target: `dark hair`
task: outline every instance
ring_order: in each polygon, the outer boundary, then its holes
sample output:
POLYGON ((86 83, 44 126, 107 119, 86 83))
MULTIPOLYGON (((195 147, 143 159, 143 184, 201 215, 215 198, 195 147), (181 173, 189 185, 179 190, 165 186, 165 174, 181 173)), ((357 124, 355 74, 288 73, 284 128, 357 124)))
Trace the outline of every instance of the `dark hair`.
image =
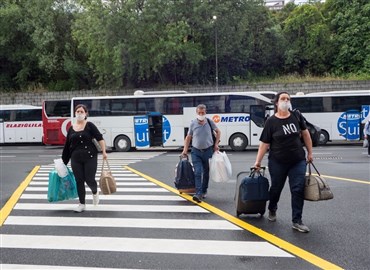
MULTIPOLYGON (((86 105, 82 104, 79 104, 75 106, 74 112, 76 113, 76 111, 80 108, 82 108, 85 112, 87 116, 88 114, 88 110, 86 105)), ((85 121, 87 118, 88 117, 85 117, 85 121)))
POLYGON ((290 94, 289 93, 285 91, 280 91, 282 92, 278 92, 275 96, 275 97, 273 101, 274 105, 274 111, 277 112, 277 104, 281 95, 284 94, 288 94, 290 97, 290 94))

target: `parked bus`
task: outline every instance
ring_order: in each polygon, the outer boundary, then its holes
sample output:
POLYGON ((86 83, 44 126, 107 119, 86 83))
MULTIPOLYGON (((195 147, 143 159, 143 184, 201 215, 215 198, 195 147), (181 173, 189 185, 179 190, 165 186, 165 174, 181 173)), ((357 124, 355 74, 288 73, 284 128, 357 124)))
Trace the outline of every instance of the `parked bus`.
POLYGON ((207 116, 213 120, 221 131, 221 137, 220 146, 229 146, 234 150, 243 150, 248 146, 259 146, 259 140, 264 124, 265 118, 274 112, 267 108, 271 108, 271 99, 275 96, 276 92, 239 92, 217 93, 198 93, 194 94, 165 92, 157 93, 145 93, 139 90, 134 95, 128 96, 84 97, 76 97, 72 99, 71 116, 76 105, 81 104, 86 105, 89 111, 88 119, 94 123, 102 133, 108 147, 114 148, 118 151, 128 151, 132 148, 139 149, 153 147, 182 147, 191 121, 196 117, 195 113, 197 104, 205 104, 207 108, 207 116))
POLYGON ((329 141, 345 140, 354 141, 362 139, 362 127, 366 120, 370 118, 370 90, 355 90, 351 91, 333 91, 316 93, 291 95, 292 106, 302 112, 308 121, 314 123, 321 128, 320 144, 325 144, 329 141))
POLYGON ((71 124, 71 100, 47 100, 43 102, 42 109, 43 135, 43 143, 47 145, 64 145, 66 139, 67 131, 71 124))
POLYGON ((29 105, 0 105, 0 144, 11 143, 42 143, 42 126, 41 107, 29 105))

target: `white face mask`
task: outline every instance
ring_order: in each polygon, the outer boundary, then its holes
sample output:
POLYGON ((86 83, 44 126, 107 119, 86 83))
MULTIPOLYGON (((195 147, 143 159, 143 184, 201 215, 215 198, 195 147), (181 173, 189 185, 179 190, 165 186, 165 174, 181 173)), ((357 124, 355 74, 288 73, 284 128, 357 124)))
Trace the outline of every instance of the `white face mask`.
POLYGON ((279 101, 278 106, 279 109, 283 111, 287 111, 292 108, 290 101, 279 101))
POLYGON ((201 121, 205 120, 206 116, 207 115, 197 115, 197 119, 200 121, 201 121))
POLYGON ((86 116, 86 114, 76 114, 76 119, 80 121, 85 120, 86 116))

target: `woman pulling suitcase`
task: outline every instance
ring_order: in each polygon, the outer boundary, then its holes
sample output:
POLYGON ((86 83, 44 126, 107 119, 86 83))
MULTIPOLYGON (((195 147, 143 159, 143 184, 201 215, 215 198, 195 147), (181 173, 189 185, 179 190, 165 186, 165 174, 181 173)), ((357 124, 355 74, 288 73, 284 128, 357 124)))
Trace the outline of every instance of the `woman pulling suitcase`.
POLYGON ((306 162, 312 162, 312 143, 309 132, 302 116, 300 115, 301 119, 299 119, 289 110, 291 107, 289 94, 286 92, 281 92, 276 95, 274 102, 275 114, 267 119, 266 123, 260 138, 260 143, 254 167, 258 169, 261 167, 261 162, 268 149, 269 150, 268 163, 269 172, 271 177, 271 186, 269 192, 269 203, 268 207, 269 211, 268 219, 272 222, 276 221, 276 214, 281 193, 288 176, 291 194, 292 220, 293 223, 292 228, 301 232, 310 232, 309 228, 302 223, 302 216, 304 201, 304 191, 306 167, 306 162), (307 152, 307 158, 300 139, 302 135, 307 152))

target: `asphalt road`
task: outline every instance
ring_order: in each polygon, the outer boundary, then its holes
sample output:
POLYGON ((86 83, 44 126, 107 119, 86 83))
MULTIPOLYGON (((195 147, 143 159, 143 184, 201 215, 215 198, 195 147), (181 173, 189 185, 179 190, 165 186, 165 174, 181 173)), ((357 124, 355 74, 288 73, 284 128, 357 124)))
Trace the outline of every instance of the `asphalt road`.
POLYGON ((307 235, 291 230, 290 214, 290 197, 287 185, 284 189, 279 206, 277 223, 270 223, 265 217, 245 216, 236 219, 234 202, 235 180, 237 172, 249 170, 254 161, 256 153, 255 149, 239 152, 226 151, 233 166, 233 179, 227 183, 210 183, 208 198, 198 206, 183 199, 171 191, 166 193, 161 185, 173 186, 174 168, 178 160, 179 151, 143 151, 109 154, 117 179, 126 185, 138 176, 141 180, 131 186, 123 186, 121 191, 102 199, 99 208, 88 207, 88 211, 77 216, 71 211, 77 202, 51 204, 45 199, 47 174, 52 168, 53 159, 60 155, 62 148, 38 146, 0 146, 1 171, 0 176, 2 213, 14 192, 36 165, 41 165, 10 213, 1 229, 2 241, 1 261, 3 269, 17 266, 20 270, 31 264, 37 268, 52 269, 50 265, 63 266, 132 269, 318 269, 323 268, 368 269, 370 248, 370 180, 370 161, 364 149, 357 145, 334 145, 314 148, 315 165, 328 181, 335 198, 324 202, 305 202, 304 221, 312 230, 307 235), (181 225, 169 228, 169 221, 180 221, 181 225), (174 240, 180 251, 168 250, 172 245, 174 240), (165 220, 167 224, 161 225, 160 220, 165 220), (244 254, 237 254, 238 247, 244 254), (163 210, 168 205, 171 211, 163 210), (177 207, 185 207, 187 212, 177 207), (154 181, 154 186, 147 186, 154 181), (125 163, 129 168, 123 169, 125 163), (130 168, 137 170, 131 173, 130 168), (132 224, 127 226, 129 219, 132 224))

